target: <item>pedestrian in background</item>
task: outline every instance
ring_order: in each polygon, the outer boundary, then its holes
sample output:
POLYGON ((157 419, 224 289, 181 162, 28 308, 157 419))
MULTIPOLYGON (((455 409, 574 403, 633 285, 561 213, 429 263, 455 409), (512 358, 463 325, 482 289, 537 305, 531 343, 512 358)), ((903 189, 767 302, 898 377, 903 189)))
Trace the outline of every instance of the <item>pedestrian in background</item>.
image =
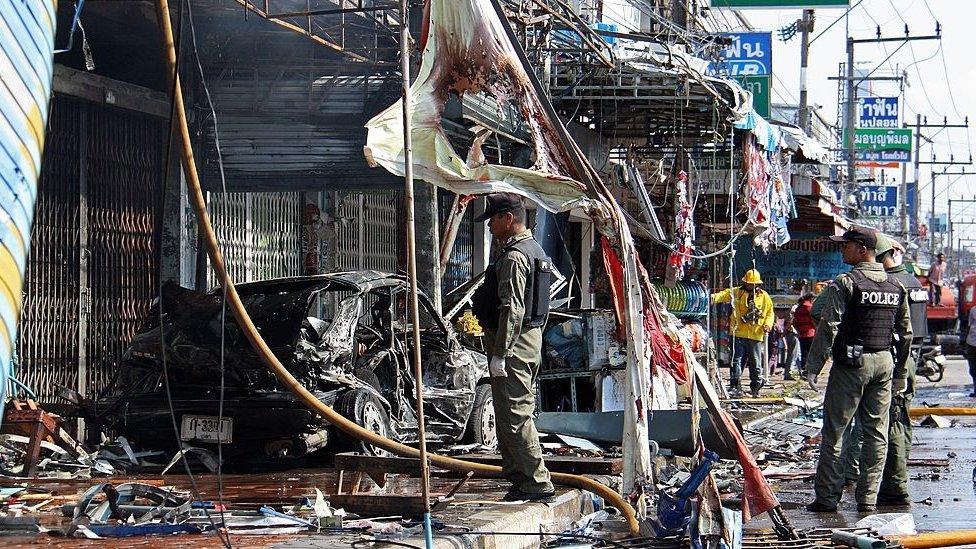
POLYGON ((711 295, 711 302, 716 303, 732 303, 732 316, 730 324, 730 332, 734 339, 729 392, 738 395, 742 394, 741 381, 743 362, 746 362, 750 376, 750 392, 753 397, 758 397, 760 389, 765 383, 765 375, 763 361, 763 344, 775 321, 772 301, 768 294, 759 287, 763 283, 759 272, 751 268, 742 278, 743 286, 733 287, 711 295))
POLYGON ((806 376, 807 371, 806 366, 807 360, 812 342, 816 333, 816 324, 812 315, 812 308, 814 300, 814 294, 808 293, 801 296, 791 312, 791 324, 794 331, 799 342, 799 356, 800 372, 802 376, 806 376))
POLYGON ((973 389, 969 396, 976 399, 976 305, 970 308, 968 315, 968 332, 966 340, 966 356, 969 366, 969 372, 973 382, 973 389))
POLYGON ((861 469, 855 493, 859 512, 872 512, 876 510, 878 492, 886 455, 891 391, 903 392, 907 386, 907 363, 910 352, 912 331, 906 289, 894 278, 889 276, 876 260, 877 234, 875 230, 860 226, 854 226, 841 236, 830 238, 841 243, 844 263, 855 267, 848 273, 839 275, 825 290, 823 312, 811 349, 808 363, 808 381, 814 386, 828 358, 832 359, 824 400, 820 453, 815 480, 815 500, 806 507, 813 512, 836 512, 842 493, 844 478, 840 460, 842 437, 855 415, 862 431, 861 469))
POLYGON ((930 303, 936 305, 940 305, 942 290, 944 283, 945 270, 946 266, 944 253, 939 253, 937 257, 937 261, 932 264, 928 271, 927 278, 929 283, 930 303))

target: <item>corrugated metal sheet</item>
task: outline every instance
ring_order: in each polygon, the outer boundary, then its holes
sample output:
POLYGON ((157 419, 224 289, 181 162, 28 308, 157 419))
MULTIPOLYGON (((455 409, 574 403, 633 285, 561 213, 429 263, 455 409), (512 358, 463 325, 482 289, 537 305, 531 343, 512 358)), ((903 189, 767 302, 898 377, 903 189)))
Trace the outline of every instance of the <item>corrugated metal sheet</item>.
MULTIPOLYGON (((362 148, 365 138, 364 124, 372 116, 396 99, 398 90, 385 79, 377 77, 322 77, 283 68, 279 70, 227 70, 210 84, 217 111, 224 166, 230 191, 262 191, 342 189, 398 185, 400 181, 385 170, 371 168, 366 164, 362 148)), ((205 184, 213 191, 218 180, 212 126, 208 121, 202 126, 207 141, 203 156, 206 166, 205 184)))
POLYGON ((36 184, 40 172, 52 77, 56 1, 52 0, 18 0, 7 2, 0 12, 0 76, 3 83, 0 89, 0 176, 3 180, 0 190, 0 280, 0 394, 0 402, 7 391, 7 376, 13 374, 13 354, 17 336, 17 324, 21 309, 23 281, 35 201, 37 194, 36 184))
MULTIPOLYGON (((298 276, 302 274, 301 240, 302 236, 302 202, 301 193, 211 193, 209 199, 209 210, 228 269, 234 282, 246 282, 288 276, 298 276)), ((213 288, 217 283, 214 273, 208 269, 208 285, 213 288)))

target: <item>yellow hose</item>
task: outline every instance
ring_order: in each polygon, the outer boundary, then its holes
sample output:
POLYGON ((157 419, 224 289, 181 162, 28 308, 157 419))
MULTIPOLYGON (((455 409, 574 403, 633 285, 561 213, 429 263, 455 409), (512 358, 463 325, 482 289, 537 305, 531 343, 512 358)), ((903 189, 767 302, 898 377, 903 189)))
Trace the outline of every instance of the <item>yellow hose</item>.
POLYGON ((909 409, 909 416, 915 418, 929 415, 952 416, 976 416, 976 407, 920 407, 909 409))
MULTIPOLYGON (((189 134, 179 76, 176 71, 177 61, 167 0, 156 0, 157 16, 161 29, 169 75, 173 84, 175 124, 180 133, 182 146, 181 158, 186 174, 187 185, 206 249, 218 278, 225 287, 231 311, 253 347, 266 366, 288 390, 327 421, 348 435, 401 456, 419 458, 419 450, 383 437, 363 428, 339 414, 322 402, 295 379, 275 356, 256 329, 240 299, 235 286, 228 273, 211 224, 200 184, 189 134)), ((639 534, 639 527, 633 507, 619 494, 608 487, 586 477, 561 473, 551 473, 552 481, 557 484, 589 491, 599 495, 624 515, 632 535, 639 534)), ((471 462, 434 454, 427 454, 431 463, 445 469, 465 473, 469 471, 486 478, 503 478, 501 467, 471 462)))
POLYGON ((934 532, 901 537, 896 540, 907 549, 925 549, 958 546, 976 544, 976 530, 965 530, 934 532))

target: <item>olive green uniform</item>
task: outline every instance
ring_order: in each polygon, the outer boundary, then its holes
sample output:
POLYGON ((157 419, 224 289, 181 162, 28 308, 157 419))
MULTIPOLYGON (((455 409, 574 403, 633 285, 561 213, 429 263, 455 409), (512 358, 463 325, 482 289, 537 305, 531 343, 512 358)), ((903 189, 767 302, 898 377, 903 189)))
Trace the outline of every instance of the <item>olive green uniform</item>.
MULTIPOLYGON (((904 500, 909 498, 907 461, 910 454, 912 439, 912 426, 908 413, 915 391, 916 356, 913 351, 906 364, 908 374, 906 391, 902 394, 893 396, 890 408, 887 453, 878 495, 878 502, 904 500)), ((842 452, 842 459, 845 477, 849 481, 857 479, 859 472, 859 456, 861 448, 861 434, 856 422, 845 437, 842 452)), ((905 265, 900 265, 886 271, 893 274, 907 271, 905 265)))
MULTIPOLYGON (((824 398, 824 422, 821 433, 822 439, 815 483, 816 502, 835 508, 841 497, 844 481, 840 452, 844 432, 855 417, 862 430, 861 471, 855 493, 858 504, 875 505, 886 456, 892 378, 906 379, 908 375, 906 364, 910 352, 912 332, 907 297, 902 286, 902 298, 896 313, 895 326, 897 361, 888 350, 861 354, 859 367, 835 365, 831 368, 824 398)), ((816 335, 811 347, 808 373, 819 374, 830 356, 833 343, 845 314, 848 300, 855 287, 849 274, 841 274, 827 287, 821 297, 823 307, 816 335)), ((887 280, 888 276, 879 262, 861 262, 853 268, 877 283, 887 280)))
MULTIPOLYGON (((541 361, 542 329, 523 326, 525 289, 531 266, 526 256, 515 250, 509 250, 493 264, 497 275, 500 306, 497 332, 486 332, 487 352, 492 357, 505 357, 506 377, 491 377, 491 383, 499 450, 502 458, 503 475, 517 488, 526 493, 553 492, 549 471, 545 466, 533 417, 535 409, 535 385, 541 361)), ((533 237, 529 229, 511 238, 510 244, 533 237)))

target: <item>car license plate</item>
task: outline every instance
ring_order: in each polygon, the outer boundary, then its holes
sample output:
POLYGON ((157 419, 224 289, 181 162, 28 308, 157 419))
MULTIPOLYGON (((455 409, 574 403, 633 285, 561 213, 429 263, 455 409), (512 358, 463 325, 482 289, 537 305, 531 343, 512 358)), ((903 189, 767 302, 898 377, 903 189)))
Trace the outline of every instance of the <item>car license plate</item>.
POLYGON ((215 416, 185 415, 182 417, 181 432, 181 440, 185 441, 196 440, 211 442, 232 443, 233 418, 225 417, 219 418, 215 416))

